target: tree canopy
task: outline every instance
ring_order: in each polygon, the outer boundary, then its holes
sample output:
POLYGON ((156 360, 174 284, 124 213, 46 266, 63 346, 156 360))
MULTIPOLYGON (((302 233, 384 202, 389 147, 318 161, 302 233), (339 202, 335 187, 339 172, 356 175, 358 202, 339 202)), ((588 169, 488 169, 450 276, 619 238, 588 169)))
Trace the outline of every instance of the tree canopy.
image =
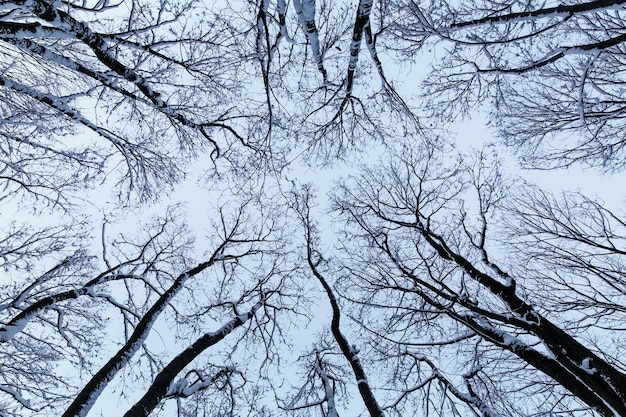
POLYGON ((0 416, 328 416, 626 416, 626 214, 622 208, 570 187, 562 174, 567 167, 581 167, 603 175, 617 187, 625 161, 626 1, 376 1, 271 0, 230 2, 123 0, 32 0, 0 3, 0 358, 0 416), (460 122, 485 115, 484 139, 458 132, 460 122), (526 179, 528 168, 542 170, 559 186, 556 192, 526 179))

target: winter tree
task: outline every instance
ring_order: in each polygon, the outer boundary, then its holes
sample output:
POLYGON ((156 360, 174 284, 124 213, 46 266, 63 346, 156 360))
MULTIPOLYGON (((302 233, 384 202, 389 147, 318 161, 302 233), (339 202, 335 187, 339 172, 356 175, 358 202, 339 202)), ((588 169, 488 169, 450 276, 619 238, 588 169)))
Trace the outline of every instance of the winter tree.
POLYGON ((623 121, 624 25, 624 1, 577 1, 555 2, 531 1, 489 1, 467 2, 400 1, 389 4, 393 18, 388 20, 392 42, 401 43, 404 52, 411 55, 434 48, 442 58, 434 64, 425 84, 425 92, 431 114, 445 118, 469 112, 487 101, 491 104, 485 109, 503 142, 517 149, 524 164, 538 168, 560 167, 579 162, 609 170, 623 168, 624 152, 623 121))
POLYGON ((176 183, 185 173, 184 160, 205 149, 214 158, 225 152, 232 142, 246 142, 232 124, 232 119, 243 116, 233 112, 232 100, 242 84, 235 71, 228 71, 226 67, 237 65, 237 53, 227 32, 217 21, 211 25, 200 25, 199 13, 211 14, 189 2, 170 3, 138 2, 48 2, 3 2, 0 29, 2 53, 2 155, 6 162, 2 172, 7 194, 22 193, 57 204, 64 201, 64 192, 78 189, 114 170, 113 180, 121 185, 120 192, 132 192, 141 198, 149 198, 176 183), (221 71, 215 72, 218 60, 221 71))
POLYGON ((498 163, 483 153, 447 164, 438 150, 417 151, 402 147, 385 161, 340 185, 335 198, 335 206, 346 223, 337 282, 343 298, 354 305, 352 319, 368 332, 369 362, 377 363, 388 389, 393 392, 387 410, 403 415, 411 411, 417 399, 441 415, 466 415, 472 411, 480 415, 574 414, 583 410, 606 416, 625 415, 624 332, 616 323, 624 319, 623 261, 624 215, 578 194, 551 195, 525 183, 514 183, 503 177, 498 163))
POLYGON ((626 218, 621 210, 578 192, 551 193, 509 172, 495 150, 512 145, 524 164, 545 169, 581 164, 614 173, 623 168, 622 67, 625 2, 445 2, 272 0, 228 2, 182 1, 30 1, 5 2, 0 5, 0 254, 2 294, 0 301, 0 415, 13 416, 205 416, 483 415, 487 416, 574 415, 626 416, 624 243, 626 218), (454 149, 454 122, 475 112, 489 113, 500 144, 464 153, 454 149), (335 181, 326 184, 329 166, 335 181))
POLYGON ((1 337, 4 368, 0 371, 1 411, 3 415, 86 415, 107 387, 127 398, 135 391, 136 404, 128 403, 129 415, 147 415, 173 401, 181 413, 202 413, 201 396, 212 396, 211 410, 234 414, 243 388, 250 395, 243 367, 234 363, 247 357, 230 355, 237 349, 255 353, 251 363, 274 355, 283 321, 274 320, 280 311, 295 311, 299 290, 291 285, 295 268, 281 249, 288 241, 278 214, 281 206, 260 190, 220 196, 220 202, 203 208, 206 221, 196 230, 185 225, 185 208, 170 208, 152 221, 144 220, 117 234, 112 213, 98 219, 88 215, 98 201, 117 200, 123 211, 137 213, 144 201, 165 201, 168 192, 188 174, 191 160, 203 154, 209 175, 220 171, 220 163, 236 171, 238 158, 257 151, 252 134, 244 136, 238 132, 249 116, 247 107, 236 100, 244 84, 237 74, 245 58, 226 20, 197 3, 109 2, 80 3, 36 1, 3 3, 1 20, 2 104, 2 252, 3 282, 1 337), (210 360, 200 355, 212 347, 210 360), (203 25, 202 16, 212 20, 212 25, 203 25))

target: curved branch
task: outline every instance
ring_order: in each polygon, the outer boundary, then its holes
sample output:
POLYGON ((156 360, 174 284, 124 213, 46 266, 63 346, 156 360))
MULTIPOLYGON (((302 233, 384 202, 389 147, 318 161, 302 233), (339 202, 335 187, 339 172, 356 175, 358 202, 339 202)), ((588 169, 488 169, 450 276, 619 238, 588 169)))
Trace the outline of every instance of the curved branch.
MULTIPOLYGON (((222 340, 233 331, 244 324, 256 314, 257 310, 261 308, 265 302, 262 297, 247 313, 238 315, 223 326, 218 331, 207 333, 197 340, 190 346, 170 361, 168 365, 163 368, 154 379, 153 383, 142 398, 124 414, 124 417, 147 417, 156 407, 159 403, 169 395, 175 394, 176 389, 181 389, 172 385, 175 377, 180 372, 198 356, 204 351, 222 340)), ((186 396, 191 395, 183 389, 182 396, 186 396)), ((215 378, 221 375, 218 373, 215 378)))
POLYGON ((325 278, 319 271, 317 267, 320 262, 313 259, 314 254, 313 241, 314 226, 311 223, 309 212, 309 195, 307 194, 303 199, 304 207, 297 211, 303 223, 307 247, 307 262, 312 273, 318 280, 324 289, 326 293, 332 309, 331 331, 340 348, 343 355, 352 367, 359 391, 371 417, 384 417, 384 414, 373 393, 370 386, 364 369, 358 356, 358 351, 355 346, 351 346, 349 342, 340 330, 341 311, 337 300, 332 289, 325 278))
POLYGON ((153 324, 161 313, 168 306, 170 301, 180 290, 188 279, 200 273, 210 267, 223 258, 222 252, 228 241, 224 241, 213 254, 209 260, 179 275, 173 283, 159 298, 146 313, 137 325, 135 329, 124 345, 92 378, 83 388, 64 413, 62 417, 76 417, 86 415, 107 384, 136 352, 147 337, 153 324))
POLYGON ((465 27, 487 23, 501 23, 523 18, 539 18, 543 17, 569 15, 610 8, 617 5, 626 4, 626 0, 597 0, 589 2, 571 5, 560 5, 553 7, 529 11, 518 12, 497 16, 488 16, 481 18, 463 22, 454 23, 449 26, 454 27, 465 27))

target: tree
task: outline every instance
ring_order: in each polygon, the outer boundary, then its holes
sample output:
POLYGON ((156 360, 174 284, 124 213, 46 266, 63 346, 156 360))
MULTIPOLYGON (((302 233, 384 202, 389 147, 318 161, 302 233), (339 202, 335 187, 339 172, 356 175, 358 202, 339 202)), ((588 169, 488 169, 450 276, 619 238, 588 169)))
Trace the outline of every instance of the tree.
POLYGON ((347 221, 347 236, 344 240, 342 296, 359 306, 353 318, 371 333, 374 361, 385 363, 391 373, 389 380, 399 393, 389 408, 401 414, 415 391, 422 391, 425 403, 435 402, 431 388, 436 384, 448 405, 439 412, 466 415, 457 409, 459 402, 481 415, 526 415, 536 413, 573 413, 582 406, 607 417, 626 414, 626 374, 621 349, 624 333, 614 324, 621 319, 624 311, 623 260, 624 219, 596 202, 578 195, 553 196, 525 184, 511 185, 502 176, 498 163, 482 153, 447 166, 440 164, 444 155, 432 150, 416 151, 404 146, 387 161, 342 185, 336 198, 336 207, 347 221), (452 355, 457 359, 451 364, 445 360, 452 355))
POLYGON ((520 148, 525 162, 545 169, 582 162, 610 171, 622 168, 621 63, 624 1, 595 1, 561 5, 530 2, 335 2, 304 0, 243 2, 61 1, 33 0, 0 4, 0 156, 0 261, 4 291, 0 300, 0 415, 95 415, 115 401, 115 412, 128 416, 277 415, 313 416, 366 415, 626 415, 624 345, 624 215, 600 202, 576 193, 550 194, 527 182, 506 177, 503 164, 487 150, 459 155, 442 132, 460 114, 465 116, 486 100, 504 143, 520 148), (432 71, 417 99, 411 96, 414 72, 406 82, 399 65, 415 65, 416 54, 434 48, 432 71), (331 186, 332 216, 303 176, 324 182, 321 167, 338 166, 339 181, 331 186), (207 196, 204 202, 177 206, 172 190, 195 183, 193 194, 207 196), (348 177, 358 161, 365 164, 360 174, 348 177))
MULTIPOLYGON (((281 326, 274 323, 276 311, 293 308, 284 300, 298 296, 289 290, 288 265, 281 260, 280 243, 272 242, 275 232, 271 219, 251 225, 245 205, 229 214, 223 213, 207 256, 195 266, 191 266, 192 257, 183 256, 192 250, 189 230, 174 220, 181 213, 174 210, 148 230, 147 237, 137 243, 121 237, 110 243, 105 240, 101 259, 85 254, 66 259, 35 280, 31 280, 7 293, 3 302, 2 353, 13 366, 3 368, 1 374, 3 391, 13 397, 2 409, 6 415, 22 415, 27 411, 52 413, 65 409, 65 416, 85 415, 116 374, 132 366, 139 381, 162 368, 142 398, 128 415, 148 415, 159 403, 172 398, 181 400, 218 384, 230 383, 241 372, 230 361, 229 346, 224 346, 223 364, 201 365, 194 361, 202 352, 218 343, 242 326, 247 328, 237 343, 263 344, 265 327, 281 326), (181 352, 168 362, 147 341, 160 321, 176 327, 175 338, 182 346, 181 352), (108 344, 97 341, 109 326, 122 327, 125 331, 116 338, 121 347, 108 358, 104 354, 111 349, 112 333, 106 336, 108 344), (93 376, 83 375, 65 379, 62 375, 69 365, 86 373, 97 368, 93 376), (66 385, 62 392, 51 389, 58 380, 66 385), (72 381, 85 385, 77 393, 72 381), (203 280, 203 285, 191 285, 192 280, 203 280), (100 353, 96 356, 86 353, 95 349, 100 353), (205 326, 216 327, 214 331, 203 330, 205 326), (20 365, 20 358, 32 363, 20 365), (171 312, 164 318, 160 318, 167 309, 171 312), (213 376, 207 373, 211 368, 216 369, 213 376)), ((23 245, 32 250, 39 241, 23 245)), ((272 350, 271 341, 265 341, 267 350, 272 350)))
MULTIPOLYGON (((358 390, 371 417, 383 417, 383 412, 372 390, 363 366, 359 357, 359 350, 355 344, 351 344, 341 329, 342 312, 337 298, 330 283, 320 270, 321 264, 325 261, 315 246, 318 241, 316 224, 311 220, 310 206, 312 197, 310 189, 305 188, 302 193, 293 195, 294 204, 293 208, 302 223, 304 231, 306 250, 306 262, 311 272, 323 288, 332 310, 330 329, 331 333, 343 356, 352 369, 358 390)), ((326 364, 319 351, 315 350, 315 361, 313 367, 316 375, 321 379, 325 394, 325 398, 328 403, 328 416, 338 416, 334 403, 334 395, 335 387, 330 385, 331 379, 325 369, 326 364)), ((314 387, 316 382, 308 381, 314 387)), ((317 403, 307 405, 318 405, 317 403)))
POLYGON ((624 7, 625 1, 600 0, 583 2, 485 1, 468 3, 419 1, 395 2, 390 6, 394 19, 388 19, 392 42, 399 38, 408 53, 431 48, 446 50, 424 82, 424 92, 430 99, 426 106, 432 115, 448 117, 469 112, 489 100, 490 105, 485 109, 503 142, 519 150, 522 163, 537 168, 563 167, 579 162, 609 171, 622 169, 624 160, 623 91, 624 7))
POLYGON ((154 198, 157 192, 177 182, 185 173, 184 160, 199 150, 208 149, 213 157, 219 156, 222 149, 231 146, 225 135, 240 141, 245 141, 229 123, 240 114, 232 114, 232 97, 236 96, 241 82, 234 72, 215 72, 215 60, 225 63, 235 58, 231 38, 225 35, 217 20, 214 25, 201 26, 194 16, 201 11, 193 2, 169 3, 135 2, 128 8, 107 1, 90 3, 78 2, 53 3, 42 0, 33 2, 17 1, 3 4, 0 25, 0 40, 3 49, 1 78, 3 122, 0 131, 3 137, 2 152, 5 163, 2 173, 7 195, 20 192, 48 200, 54 205, 63 202, 65 190, 77 190, 114 169, 121 193, 133 192, 142 198, 154 198))
POLYGON ((293 1, 291 9, 284 1, 271 2, 267 1, 259 2, 258 8, 256 37, 260 68, 266 99, 262 104, 268 106, 266 121, 266 139, 276 145, 287 138, 285 146, 296 155, 304 153, 308 162, 327 167, 357 151, 369 150, 371 140, 381 143, 394 136, 399 125, 406 134, 416 133, 421 126, 412 109, 397 91, 392 79, 387 77, 378 53, 376 40, 384 25, 373 16, 374 2, 370 0, 354 2, 305 1, 293 1))
MULTIPOLYGON (((216 233, 209 241, 213 245, 195 266, 191 232, 179 219, 185 212, 172 208, 140 237, 127 233, 110 241, 102 224, 101 256, 94 256, 91 220, 80 202, 93 184, 117 184, 105 192, 117 193, 125 204, 135 207, 135 200, 157 199, 183 178, 190 165, 184 161, 207 149, 213 165, 219 155, 228 160, 235 144, 251 146, 229 123, 243 115, 232 111, 232 97, 236 97, 240 84, 236 73, 225 71, 227 62, 240 58, 230 35, 216 18, 214 25, 202 26, 195 15, 201 11, 196 3, 132 2, 132 7, 110 2, 19 2, 3 3, 0 17, 2 132, 2 201, 17 203, 17 214, 32 204, 34 213, 59 217, 60 226, 41 225, 31 220, 10 225, 2 235, 2 260, 8 288, 3 295, 0 337, 5 365, 1 371, 2 415, 52 414, 85 415, 105 388, 120 372, 145 384, 160 367, 169 370, 158 386, 145 386, 147 401, 137 403, 147 413, 172 397, 184 410, 187 397, 196 398, 211 390, 224 393, 223 409, 234 408, 234 394, 243 384, 242 373, 224 353, 221 363, 203 363, 195 357, 241 327, 248 329, 240 341, 262 339, 262 327, 270 326, 281 300, 283 263, 275 250, 281 243, 269 217, 245 220, 248 202, 239 209, 217 211, 216 233), (154 326, 165 321, 177 329, 180 353, 167 367, 168 356, 146 341, 155 333, 154 326), (217 290, 202 286, 188 288, 189 282, 201 276, 217 290), (199 330, 204 323, 222 330, 213 334, 199 330), (212 277, 205 272, 220 266, 224 269, 212 277), (224 289, 225 282, 238 283, 234 289, 224 289), (178 372, 189 372, 179 379, 178 372)), ((5 204, 2 212, 10 215, 13 207, 5 204)))

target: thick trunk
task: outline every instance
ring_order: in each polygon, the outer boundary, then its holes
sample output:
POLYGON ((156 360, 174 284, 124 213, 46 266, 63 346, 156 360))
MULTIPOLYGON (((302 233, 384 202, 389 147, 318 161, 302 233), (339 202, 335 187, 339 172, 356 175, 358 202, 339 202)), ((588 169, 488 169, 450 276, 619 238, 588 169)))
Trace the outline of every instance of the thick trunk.
POLYGON ((435 249, 442 258, 455 263, 468 275, 506 303, 512 312, 521 318, 522 330, 530 332, 543 341, 554 356, 560 367, 543 366, 539 361, 530 362, 513 349, 513 352, 563 385, 590 406, 598 408, 599 401, 608 409, 602 414, 626 416, 626 376, 549 320, 538 313, 516 294, 513 280, 510 285, 502 284, 496 279, 478 270, 471 262, 448 247, 444 240, 421 224, 417 224, 416 227, 429 244, 435 249), (578 380, 584 388, 573 392, 569 387, 579 386, 578 380))
POLYGON ((83 388, 61 417, 77 417, 86 415, 104 388, 133 355, 147 336, 154 322, 181 288, 187 279, 201 272, 214 264, 216 255, 225 244, 224 242, 209 261, 198 265, 194 268, 178 276, 172 285, 159 298, 138 323, 132 334, 124 345, 92 378, 83 388))
POLYGON ((124 417, 147 417, 154 409, 168 394, 168 390, 174 379, 177 375, 199 355, 208 348, 214 345, 223 339, 234 330, 242 325, 255 315, 256 311, 262 306, 262 302, 258 302, 248 313, 236 317, 216 332, 206 334, 199 339, 191 346, 177 356, 157 375, 152 384, 143 397, 130 409, 125 413, 124 417))

